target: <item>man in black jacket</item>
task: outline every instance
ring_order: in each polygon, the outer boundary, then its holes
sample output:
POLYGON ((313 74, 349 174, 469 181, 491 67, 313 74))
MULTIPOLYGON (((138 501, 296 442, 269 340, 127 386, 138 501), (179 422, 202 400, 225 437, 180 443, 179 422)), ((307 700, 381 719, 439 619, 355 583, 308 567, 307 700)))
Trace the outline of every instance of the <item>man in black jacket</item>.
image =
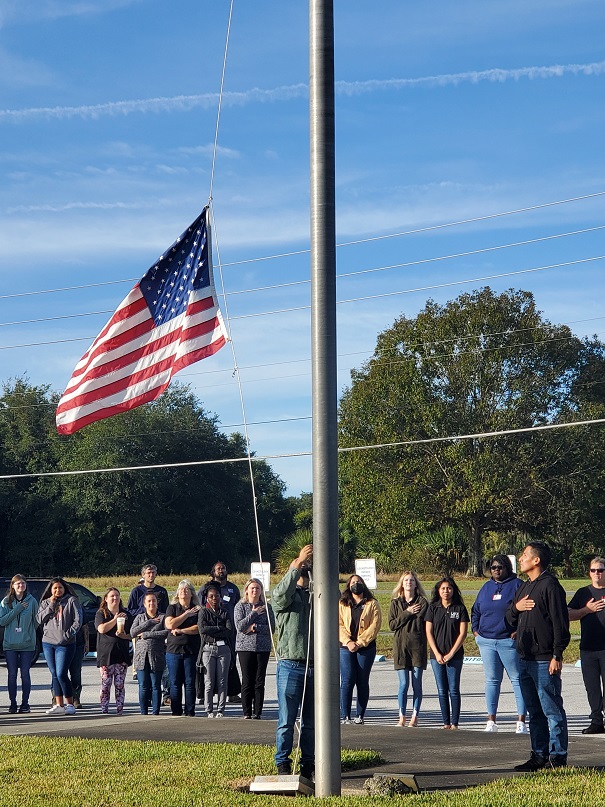
POLYGON ((530 718, 529 727, 532 751, 531 758, 525 763, 515 766, 516 771, 532 772, 548 766, 559 767, 567 764, 568 735, 567 722, 561 692, 561 676, 563 653, 570 641, 569 622, 565 591, 554 575, 547 571, 551 558, 551 550, 544 542, 537 541, 528 543, 519 559, 519 570, 529 578, 518 590, 506 616, 516 631, 517 650, 520 656, 520 685, 530 718))

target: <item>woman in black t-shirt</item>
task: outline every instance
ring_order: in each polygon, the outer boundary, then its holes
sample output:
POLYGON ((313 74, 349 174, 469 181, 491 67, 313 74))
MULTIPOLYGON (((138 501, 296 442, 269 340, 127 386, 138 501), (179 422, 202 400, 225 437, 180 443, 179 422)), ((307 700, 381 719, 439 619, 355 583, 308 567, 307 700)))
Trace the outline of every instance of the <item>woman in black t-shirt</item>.
POLYGON ((180 582, 175 596, 166 611, 165 626, 169 631, 166 648, 166 661, 170 677, 171 713, 177 715, 195 716, 195 689, 196 663, 201 642, 198 630, 198 613, 200 609, 199 601, 194 588, 190 581, 185 579, 180 582), (183 688, 185 703, 183 712, 183 688))
POLYGON ((430 648, 431 662, 436 682, 444 729, 457 729, 458 725, 461 705, 460 690, 460 677, 463 663, 464 651, 463 644, 468 631, 469 616, 457 584, 451 577, 444 577, 435 586, 425 618, 427 640, 430 648))
POLYGON ((127 668, 131 662, 130 656, 129 631, 133 619, 126 612, 122 603, 119 590, 112 587, 107 590, 95 617, 95 626, 98 632, 97 643, 97 666, 100 670, 101 676, 101 688, 100 693, 101 713, 108 714, 112 681, 114 685, 116 709, 118 716, 123 713, 125 694, 125 681, 127 668))

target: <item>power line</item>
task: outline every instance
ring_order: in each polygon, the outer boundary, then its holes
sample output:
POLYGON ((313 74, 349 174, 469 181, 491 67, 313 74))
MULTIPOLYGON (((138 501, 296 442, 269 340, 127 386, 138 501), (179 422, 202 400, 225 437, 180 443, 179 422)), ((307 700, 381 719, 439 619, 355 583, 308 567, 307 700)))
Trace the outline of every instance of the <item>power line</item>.
MULTIPOLYGON (((306 457, 312 456, 310 451, 258 456, 190 461, 133 466, 127 466, 44 472, 33 472, 21 474, 0 474, 0 480, 32 478, 78 476, 105 473, 127 472, 204 466, 222 464, 232 464, 251 461, 255 462, 282 459, 306 457)), ((338 452, 342 453, 427 444, 475 439, 483 439, 575 427, 605 424, 604 418, 557 424, 549 424, 531 427, 439 437, 348 447, 339 447, 338 452)))
MULTIPOLYGON (((406 268, 481 254, 542 242, 605 229, 605 224, 600 226, 562 233, 551 234, 547 236, 472 250, 410 261, 338 274, 336 278, 341 279, 359 276, 401 268, 406 268)), ((94 316, 113 314, 113 309, 81 313, 69 314, 8 322, 0 322, 0 327, 34 324, 94 316)), ((232 291, 223 292, 223 296, 228 297, 239 295, 290 288, 309 284, 311 280, 305 279, 285 283, 232 291)))
MULTIPOLYGON (((396 238, 474 223, 529 212, 546 208, 604 196, 605 191, 535 205, 487 215, 398 232, 338 243, 336 247, 340 248, 396 238)), ((48 289, 0 295, 0 300, 31 296, 97 288, 112 285, 137 282, 140 278, 132 278, 48 289)), ((223 268, 290 257, 309 253, 309 249, 305 249, 254 258, 246 259, 222 264, 223 268)), ((601 228, 590 228, 585 231, 570 232, 569 235, 578 234, 601 228)), ((560 237, 567 234, 545 237, 545 239, 560 237)), ((243 292, 230 292, 231 295, 243 292)), ((433 260, 442 260, 445 258, 437 258, 433 260)), ((505 246, 493 248, 500 249, 505 246)))

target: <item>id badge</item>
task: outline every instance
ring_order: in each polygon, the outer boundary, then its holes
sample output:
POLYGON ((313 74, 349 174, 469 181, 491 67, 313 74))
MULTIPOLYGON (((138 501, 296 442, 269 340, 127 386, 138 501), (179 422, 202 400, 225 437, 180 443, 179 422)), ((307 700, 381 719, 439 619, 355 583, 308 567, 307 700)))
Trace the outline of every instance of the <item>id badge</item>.
POLYGON ((494 594, 492 599, 495 601, 501 600, 502 596, 501 594, 497 593, 495 594, 494 594))
POLYGON ((223 640, 217 640, 216 645, 219 646, 223 646, 225 645, 225 641, 223 640))
POLYGON ((229 595, 225 595, 222 599, 223 599, 223 602, 229 602, 231 598, 230 597, 229 595))
POLYGON ((20 627, 16 627, 14 631, 16 633, 21 633, 23 629, 20 627))

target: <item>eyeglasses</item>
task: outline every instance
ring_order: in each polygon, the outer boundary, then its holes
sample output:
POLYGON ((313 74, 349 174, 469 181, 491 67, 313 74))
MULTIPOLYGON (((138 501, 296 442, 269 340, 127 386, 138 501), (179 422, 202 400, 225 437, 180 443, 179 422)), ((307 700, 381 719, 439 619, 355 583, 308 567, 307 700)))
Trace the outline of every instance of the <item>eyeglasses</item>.
POLYGON ((504 567, 500 565, 492 565, 491 567, 490 565, 490 570, 503 570, 504 567))
POLYGON ((605 573, 605 568, 601 568, 595 569, 597 568, 593 569, 590 569, 590 573, 597 574, 601 574, 605 573))

